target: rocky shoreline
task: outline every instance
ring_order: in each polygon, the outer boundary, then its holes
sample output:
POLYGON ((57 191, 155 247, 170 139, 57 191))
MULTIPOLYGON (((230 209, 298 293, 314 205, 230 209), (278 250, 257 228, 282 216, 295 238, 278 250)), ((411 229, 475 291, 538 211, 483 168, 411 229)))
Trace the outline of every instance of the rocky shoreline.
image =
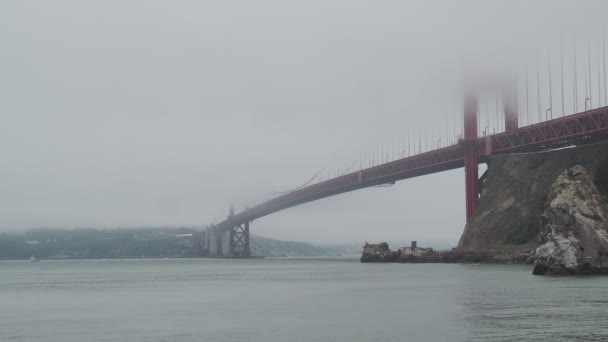
POLYGON ((542 215, 539 239, 541 244, 536 251, 536 259, 533 274, 537 275, 550 274, 564 275, 571 274, 608 274, 608 199, 601 194, 586 169, 581 166, 574 166, 561 174, 553 184, 542 215))
POLYGON ((523 252, 521 251, 512 252, 496 251, 461 251, 455 250, 453 251, 435 251, 426 255, 416 256, 411 255, 407 256, 391 255, 387 256, 375 255, 363 255, 360 260, 362 263, 379 262, 414 263, 473 263, 496 264, 534 264, 534 251, 523 252))
POLYGON ((599 144, 564 150, 538 153, 498 156, 492 160, 481 194, 480 205, 474 217, 466 225, 458 246, 450 251, 432 251, 405 255, 399 252, 363 253, 360 262, 443 263, 528 264, 534 264, 533 275, 608 274, 608 144, 599 144))

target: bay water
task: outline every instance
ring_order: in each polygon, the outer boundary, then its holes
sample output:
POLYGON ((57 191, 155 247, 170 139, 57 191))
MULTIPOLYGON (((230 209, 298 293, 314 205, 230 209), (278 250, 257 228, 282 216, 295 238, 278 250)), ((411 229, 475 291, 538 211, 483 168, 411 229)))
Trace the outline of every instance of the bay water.
POLYGON ((531 275, 531 266, 434 264, 362 264, 354 257, 319 258, 205 259, 62 260, 44 260, 38 263, 26 261, 0 261, 0 341, 39 341, 62 342, 102 341, 260 341, 269 342, 350 341, 608 341, 608 277, 539 277, 531 275))

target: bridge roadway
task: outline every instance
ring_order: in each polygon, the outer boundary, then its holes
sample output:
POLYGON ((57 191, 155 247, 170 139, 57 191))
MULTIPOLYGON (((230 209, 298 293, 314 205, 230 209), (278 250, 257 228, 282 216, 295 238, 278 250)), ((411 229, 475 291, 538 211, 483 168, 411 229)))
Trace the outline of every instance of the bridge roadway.
MULTIPOLYGON (((305 203, 356 190, 420 176, 463 167, 465 163, 465 146, 471 144, 475 147, 478 163, 486 163, 492 155, 509 153, 542 151, 604 140, 608 140, 608 106, 558 118, 506 132, 468 140, 460 140, 457 144, 407 157, 387 163, 353 172, 322 182, 301 188, 274 198, 244 210, 215 225, 211 229, 220 234, 229 231, 249 247, 249 222, 276 212, 305 203), (236 227, 241 227, 241 232, 232 232, 236 227)), ((224 249, 230 247, 224 243, 224 249)), ((231 240, 236 238, 225 236, 231 240)))
MULTIPOLYGON (((458 144, 404 158, 344 175, 299 189, 274 198, 245 210, 216 225, 215 228, 221 230, 229 229, 236 224, 242 224, 288 208, 309 202, 347 192, 415 177, 464 167, 464 155, 462 146, 465 142, 461 140, 458 144)), ((600 140, 608 135, 608 106, 598 109, 555 119, 533 125, 520 128, 510 133, 502 133, 478 138, 474 143, 477 147, 480 164, 484 163, 490 155, 509 153, 539 151, 565 147, 592 141, 600 140)))

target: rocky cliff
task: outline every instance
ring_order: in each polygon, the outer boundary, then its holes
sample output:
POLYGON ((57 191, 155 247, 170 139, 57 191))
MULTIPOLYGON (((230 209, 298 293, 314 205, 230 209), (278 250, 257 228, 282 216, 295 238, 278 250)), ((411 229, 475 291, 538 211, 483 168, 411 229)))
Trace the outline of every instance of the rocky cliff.
POLYGON ((545 204, 552 185, 559 175, 573 166, 579 165, 586 169, 589 177, 595 183, 599 193, 608 193, 608 144, 598 144, 587 146, 546 152, 503 155, 494 157, 489 166, 486 179, 482 188, 480 202, 475 215, 466 226, 459 242, 458 251, 512 251, 533 252, 539 245, 539 236, 541 225, 541 217, 545 209, 545 204))
POLYGON ((608 199, 600 193, 593 180, 582 166, 576 166, 563 172, 557 179, 551 187, 542 216, 540 238, 541 245, 536 251, 536 259, 533 273, 538 275, 547 274, 569 274, 608 273, 608 199))

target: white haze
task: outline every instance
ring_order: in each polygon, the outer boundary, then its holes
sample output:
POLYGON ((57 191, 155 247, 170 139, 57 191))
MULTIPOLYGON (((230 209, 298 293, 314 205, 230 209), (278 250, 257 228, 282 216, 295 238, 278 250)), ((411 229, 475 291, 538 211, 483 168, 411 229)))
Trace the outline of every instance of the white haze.
MULTIPOLYGON (((268 198, 271 193, 300 185, 322 168, 337 171, 382 146, 399 146, 409 131, 440 123, 453 139, 452 121, 459 95, 455 90, 460 79, 476 79, 519 63, 567 35, 596 36, 608 10, 607 1, 269 1, 4 1, 0 2, 0 232, 34 227, 81 227, 202 226, 224 219, 232 202, 238 210, 268 198)), ((317 242, 339 242, 418 239, 457 241, 464 224, 464 180, 463 169, 399 182, 394 187, 366 189, 293 208, 253 222, 252 232, 270 237, 317 242)))

